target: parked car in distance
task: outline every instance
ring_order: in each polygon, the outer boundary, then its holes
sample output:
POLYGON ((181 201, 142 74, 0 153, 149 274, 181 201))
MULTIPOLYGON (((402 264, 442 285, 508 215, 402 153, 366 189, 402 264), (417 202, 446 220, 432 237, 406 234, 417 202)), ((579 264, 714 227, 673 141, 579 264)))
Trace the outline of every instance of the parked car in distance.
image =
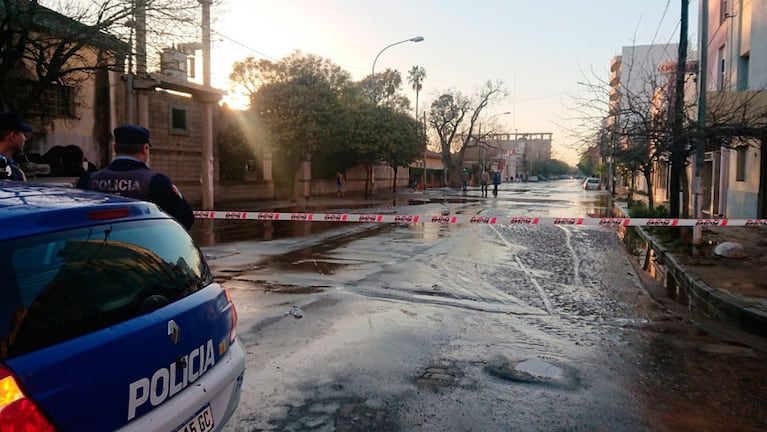
POLYGON ((221 430, 239 404, 246 354, 236 336, 237 313, 228 292, 214 281, 204 257, 184 228, 153 204, 114 196, 65 188, 0 180, 0 431, 157 431, 208 432, 221 430))
POLYGON ((584 190, 599 190, 601 187, 601 183, 600 179, 592 177, 588 177, 584 179, 582 186, 584 190))
POLYGON ((540 180, 538 176, 529 176, 527 179, 528 182, 539 182, 540 180))

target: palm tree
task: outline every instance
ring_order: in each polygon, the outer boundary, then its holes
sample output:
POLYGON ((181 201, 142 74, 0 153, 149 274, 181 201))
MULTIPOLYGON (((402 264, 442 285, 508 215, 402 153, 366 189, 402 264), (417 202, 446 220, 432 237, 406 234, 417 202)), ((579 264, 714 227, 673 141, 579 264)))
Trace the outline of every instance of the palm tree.
POLYGON ((408 74, 408 81, 413 89, 416 93, 416 97, 415 112, 416 121, 418 121, 418 109, 419 93, 422 89, 423 86, 422 83, 426 76, 425 69, 420 66, 413 66, 410 70, 408 74))
MULTIPOLYGON (((423 87, 422 83, 426 76, 426 73, 424 68, 420 66, 413 66, 408 73, 408 81, 413 89, 416 93, 415 114, 416 121, 418 124, 418 116, 419 94, 423 87)), ((424 190, 426 186, 426 153, 424 150, 423 184, 424 190)))

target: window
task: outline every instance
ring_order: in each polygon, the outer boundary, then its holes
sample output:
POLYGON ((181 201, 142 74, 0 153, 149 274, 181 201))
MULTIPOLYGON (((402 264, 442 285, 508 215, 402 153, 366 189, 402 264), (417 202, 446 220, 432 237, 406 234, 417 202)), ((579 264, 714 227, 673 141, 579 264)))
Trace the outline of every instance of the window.
POLYGON ((726 90, 726 76, 725 72, 726 68, 725 49, 724 45, 720 47, 718 53, 719 61, 717 89, 720 91, 726 90))
POLYGON ((103 225, 48 234, 5 242, 0 249, 0 327, 0 359, 13 357, 87 334, 136 317, 178 300, 210 284, 212 279, 199 251, 185 231, 173 221, 142 221, 103 225))
POLYGON ((739 58, 738 73, 738 80, 737 87, 739 91, 744 91, 749 89, 749 71, 750 55, 744 55, 739 58))
POLYGON ((742 182, 746 181, 746 169, 748 150, 749 146, 741 146, 736 149, 737 154, 736 181, 742 182))
POLYGON ((173 107, 170 110, 170 134, 189 135, 188 126, 188 113, 186 109, 173 107))
MULTIPOLYGON (((29 113, 34 115, 55 117, 60 118, 71 118, 75 117, 75 87, 52 83, 45 86, 42 93, 38 99, 39 103, 33 104, 30 108, 29 113)), ((10 92, 9 99, 22 100, 26 97, 40 84, 36 81, 25 79, 12 79, 17 83, 13 86, 9 86, 10 92)))

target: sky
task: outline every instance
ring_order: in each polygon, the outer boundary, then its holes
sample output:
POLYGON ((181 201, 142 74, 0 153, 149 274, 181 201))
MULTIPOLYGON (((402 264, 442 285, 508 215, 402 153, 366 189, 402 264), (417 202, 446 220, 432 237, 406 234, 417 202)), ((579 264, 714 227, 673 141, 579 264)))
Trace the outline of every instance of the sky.
MULTIPOLYGON (((392 68, 400 71, 404 77, 414 64, 427 70, 419 105, 421 112, 442 92, 454 89, 471 96, 488 80, 502 80, 507 95, 486 110, 486 118, 499 113, 512 112, 495 118, 499 132, 553 132, 553 156, 575 165, 578 152, 568 124, 575 115, 568 108, 574 94, 585 91, 579 82, 596 80, 592 74, 608 80, 610 59, 624 46, 657 43, 678 42, 680 0, 555 0, 530 1, 512 0, 378 0, 224 0, 224 4, 214 7, 212 70, 213 85, 230 90, 228 77, 233 63, 248 57, 279 59, 297 49, 328 58, 350 72, 356 81, 370 73, 376 53, 391 43, 421 35, 424 42, 400 44, 387 50, 378 59, 376 71, 392 68)), ((696 41, 698 0, 690 4, 690 41, 696 41)), ((405 93, 414 103, 415 93, 405 84, 405 93)), ((237 99, 231 96, 230 103, 237 106, 237 99)))

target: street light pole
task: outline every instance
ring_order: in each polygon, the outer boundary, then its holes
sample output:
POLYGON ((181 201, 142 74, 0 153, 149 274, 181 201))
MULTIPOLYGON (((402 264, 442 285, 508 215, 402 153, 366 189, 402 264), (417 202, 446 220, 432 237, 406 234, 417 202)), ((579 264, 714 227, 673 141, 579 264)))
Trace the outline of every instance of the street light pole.
MULTIPOLYGON (((484 148, 485 152, 485 157, 487 156, 487 149, 482 141, 481 143, 482 137, 481 133, 482 125, 481 121, 478 126, 478 137, 477 141, 479 145, 480 149, 480 157, 482 154, 481 150, 484 148)), ((487 119, 488 122, 493 119, 500 116, 512 114, 511 110, 506 112, 498 113, 491 116, 487 119)), ((481 159, 482 172, 486 169, 486 163, 485 158, 482 158, 481 159)))
POLYGON ((379 51, 374 60, 371 71, 371 77, 373 85, 371 96, 373 102, 375 103, 375 94, 376 86, 375 69, 376 63, 381 54, 388 49, 394 46, 405 43, 410 42, 420 42, 424 40, 424 36, 417 36, 411 38, 396 42, 388 45, 379 51))

